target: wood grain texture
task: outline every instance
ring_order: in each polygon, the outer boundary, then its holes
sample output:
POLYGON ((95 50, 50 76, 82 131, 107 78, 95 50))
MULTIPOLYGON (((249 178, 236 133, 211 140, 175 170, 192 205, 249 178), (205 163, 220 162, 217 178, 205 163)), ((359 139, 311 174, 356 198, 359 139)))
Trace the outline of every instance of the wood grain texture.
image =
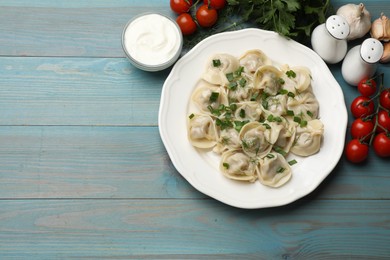
POLYGON ((157 119, 161 90, 164 81, 168 74, 168 70, 151 74, 134 68, 125 58, 64 58, 14 58, 2 57, 0 61, 0 125, 157 125, 157 119))
POLYGON ((53 1, 10 1, 0 2, 0 56, 66 56, 111 57, 125 57, 121 44, 121 35, 124 27, 131 18, 141 13, 150 11, 153 5, 153 11, 169 15, 173 15, 167 6, 165 1, 152 1, 148 3, 141 1, 98 1, 96 5, 94 0, 82 1, 73 1, 65 2, 57 0, 53 1))
MULTIPOLYGON (((227 206, 204 195, 192 188, 174 168, 161 141, 158 130, 158 111, 162 86, 170 70, 157 73, 147 73, 134 68, 126 59, 121 46, 122 29, 129 19, 144 11, 156 11, 174 17, 167 0, 83 0, 43 0, 37 1, 15 0, 0 0, 0 259, 239 259, 390 259, 390 192, 389 161, 375 156, 371 153, 368 162, 358 165, 348 163, 343 156, 330 176, 313 193, 291 204, 281 207, 256 210, 244 210, 227 206)), ((329 67, 343 90, 347 108, 357 94, 356 89, 343 82, 339 64, 329 67)), ((365 4, 375 18, 382 12, 390 15, 388 0, 366 0, 365 4)), ((381 65, 378 71, 386 74, 385 84, 390 87, 390 65, 381 65)), ((347 0, 331 0, 335 7, 351 2, 347 0)))
POLYGON ((119 200, 37 200, 32 203, 29 199, 18 201, 0 201, 0 251, 4 257, 20 256, 40 258, 86 258, 90 259, 109 258, 140 259, 145 258, 158 259, 162 258, 175 259, 191 258, 246 259, 325 259, 356 258, 367 259, 377 257, 386 258, 390 253, 390 237, 388 236, 390 207, 389 203, 377 200, 367 204, 357 201, 312 201, 302 200, 287 207, 248 211, 229 207, 212 200, 119 200))
MULTIPOLYGON (((161 141, 157 127, 120 127, 68 126, 2 126, 0 130, 0 198, 182 198, 199 198, 204 196, 192 188, 175 169, 170 160, 161 141)), ((372 154, 369 161, 364 165, 355 165, 348 162, 343 158, 327 179, 310 198, 317 199, 389 199, 390 177, 388 173, 388 161, 379 158, 372 154), (376 169, 370 173, 368 169, 376 169)))

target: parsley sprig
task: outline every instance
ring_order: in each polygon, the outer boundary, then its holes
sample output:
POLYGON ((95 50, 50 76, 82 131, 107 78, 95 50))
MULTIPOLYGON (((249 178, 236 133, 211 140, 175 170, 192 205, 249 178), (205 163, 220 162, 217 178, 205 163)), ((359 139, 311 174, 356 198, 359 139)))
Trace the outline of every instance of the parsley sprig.
MULTIPOLYGON (((240 29, 248 27, 257 27, 262 29, 275 31, 284 36, 291 38, 303 44, 309 44, 310 40, 310 35, 313 29, 318 25, 325 22, 326 18, 335 12, 329 0, 227 0, 227 5, 218 12, 218 21, 213 27, 199 30, 195 34, 185 38, 185 42, 184 51, 189 50, 199 42, 205 38, 216 33, 240 29)), ((196 8, 193 8, 191 12, 195 12, 196 8)))

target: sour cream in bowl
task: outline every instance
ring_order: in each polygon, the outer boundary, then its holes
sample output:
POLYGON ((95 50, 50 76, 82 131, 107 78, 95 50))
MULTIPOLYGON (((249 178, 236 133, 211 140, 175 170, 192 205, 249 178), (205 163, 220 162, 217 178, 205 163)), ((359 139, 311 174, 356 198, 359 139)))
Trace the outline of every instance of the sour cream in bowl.
POLYGON ((129 21, 125 27, 122 34, 122 45, 125 52, 131 63, 138 68, 147 71, 159 71, 170 67, 179 57, 182 49, 183 39, 180 29, 175 21, 168 17, 157 13, 147 13, 136 17, 129 21))

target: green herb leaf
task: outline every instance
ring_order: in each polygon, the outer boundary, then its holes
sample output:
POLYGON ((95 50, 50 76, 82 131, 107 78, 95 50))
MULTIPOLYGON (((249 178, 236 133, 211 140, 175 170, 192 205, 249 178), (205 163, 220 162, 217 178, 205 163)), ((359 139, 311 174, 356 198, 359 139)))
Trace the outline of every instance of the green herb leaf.
POLYGON ((291 166, 297 163, 297 162, 294 158, 293 160, 291 160, 287 163, 291 166))
POLYGON ((290 70, 286 72, 286 75, 290 78, 295 78, 296 77, 296 73, 292 70, 290 70))
POLYGON ((212 92, 209 99, 209 102, 212 103, 218 100, 219 94, 218 92, 212 92))
POLYGON ((213 66, 213 67, 217 67, 221 66, 221 61, 218 59, 214 59, 212 60, 213 66))

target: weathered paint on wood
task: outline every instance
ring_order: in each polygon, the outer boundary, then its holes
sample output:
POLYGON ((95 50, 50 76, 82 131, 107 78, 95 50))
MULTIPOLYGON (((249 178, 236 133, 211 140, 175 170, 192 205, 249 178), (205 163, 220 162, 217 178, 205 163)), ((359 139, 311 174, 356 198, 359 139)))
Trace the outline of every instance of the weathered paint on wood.
POLYGON ((385 201, 373 201, 369 203, 353 200, 336 201, 302 200, 284 207, 250 211, 238 209, 223 205, 213 200, 187 200, 173 199, 171 200, 34 200, 0 201, 0 250, 4 257, 64 258, 89 259, 109 258, 120 259, 142 259, 146 258, 159 259, 187 259, 211 259, 326 259, 355 258, 366 259, 390 256, 389 220, 390 204, 385 201))
MULTIPOLYGON (((389 161, 375 156, 371 151, 369 161, 360 165, 351 164, 343 157, 328 178, 311 194, 289 205, 261 210, 243 210, 227 206, 198 192, 187 183, 174 168, 159 137, 157 120, 161 89, 170 69, 157 73, 148 73, 135 69, 125 58, 121 46, 121 33, 126 21, 141 12, 156 11, 175 17, 166 0, 66 1, 53 0, 29 1, 0 0, 0 259, 100 259, 346 259, 384 259, 390 257, 389 161)), ((357 94, 356 88, 346 85, 340 74, 340 64, 329 66, 343 90, 347 107, 357 94)), ((375 19, 382 12, 390 16, 389 0, 366 0, 365 4, 375 19)), ((378 71, 386 74, 385 84, 390 87, 390 66, 381 64, 378 71)), ((333 0, 335 7, 351 2, 347 0, 333 0)))

